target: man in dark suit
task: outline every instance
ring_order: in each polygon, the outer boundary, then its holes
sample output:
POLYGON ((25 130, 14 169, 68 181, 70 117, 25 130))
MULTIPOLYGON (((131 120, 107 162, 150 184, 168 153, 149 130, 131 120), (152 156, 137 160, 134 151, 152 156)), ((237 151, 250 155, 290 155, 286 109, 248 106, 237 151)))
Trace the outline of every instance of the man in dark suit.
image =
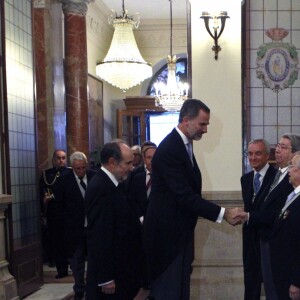
POLYGON ((43 246, 46 253, 46 258, 51 266, 54 260, 56 266, 57 272, 56 278, 59 279, 68 276, 68 263, 64 251, 64 242, 61 238, 62 207, 60 202, 55 199, 55 194, 57 190, 57 182, 59 177, 63 175, 71 172, 71 169, 66 167, 67 158, 65 151, 58 149, 53 152, 52 161, 53 167, 43 171, 42 175, 41 175, 39 184, 40 200, 42 215, 45 222, 45 226, 43 234, 43 239, 44 243, 43 246))
POLYGON ((279 168, 272 184, 264 200, 257 211, 253 210, 246 215, 246 220, 250 226, 254 226, 258 228, 260 241, 261 261, 261 265, 265 292, 267 299, 282 300, 276 298, 274 281, 272 276, 269 247, 269 239, 273 227, 274 221, 284 205, 285 200, 293 189, 292 185, 289 183, 288 172, 288 166, 296 151, 300 151, 300 136, 293 134, 284 134, 276 146, 275 154, 276 162, 279 168))
POLYGON ((137 173, 132 179, 131 184, 129 188, 129 197, 133 204, 138 208, 139 216, 143 219, 146 214, 147 207, 148 205, 151 188, 151 175, 152 169, 151 162, 157 148, 155 144, 153 145, 145 146, 142 153, 143 157, 144 166, 143 171, 137 173))
POLYGON ((284 207, 282 208, 275 221, 269 244, 270 244, 270 258, 273 277, 276 294, 278 300, 287 300, 291 299, 296 300, 300 300, 300 216, 300 153, 294 156, 289 167, 289 179, 294 188, 294 189, 285 200, 284 207))
MULTIPOLYGON (((242 194, 244 203, 244 212, 257 211, 266 196, 274 179, 277 170, 268 164, 270 149, 269 143, 262 139, 251 140, 248 146, 248 157, 250 166, 254 169, 241 177, 242 194)), ((243 224, 243 255, 244 277, 244 284, 245 288, 244 297, 245 300, 259 300, 261 293, 262 277, 260 255, 260 241, 257 228, 246 223, 243 224)))
POLYGON ((221 222, 223 218, 232 224, 238 223, 235 216, 240 209, 224 209, 213 203, 202 198, 201 193, 201 174, 191 148, 191 140, 200 140, 203 134, 207 132, 210 115, 210 110, 202 101, 194 99, 189 99, 184 102, 180 111, 178 126, 160 143, 152 160, 152 186, 147 213, 144 223, 144 245, 148 262, 149 272, 151 283, 151 296, 156 300, 189 300, 191 265, 193 258, 193 251, 194 229, 199 216, 215 222, 221 222))
MULTIPOLYGON (((125 186, 125 192, 128 194, 131 192, 129 191, 132 183, 132 181, 136 174, 143 173, 145 172, 145 167, 144 160, 143 163, 141 165, 134 167, 132 172, 128 175, 124 184, 125 186)), ((143 160, 144 156, 143 154, 145 149, 146 149, 149 147, 155 147, 156 149, 157 145, 156 144, 150 141, 146 141, 140 146, 142 157, 143 160)))
POLYGON ((131 149, 121 141, 116 141, 105 144, 100 154, 102 167, 90 182, 85 195, 88 226, 87 236, 88 254, 87 283, 87 291, 86 300, 110 299, 117 300, 132 300, 138 292, 141 286, 143 254, 142 249, 141 224, 137 213, 124 194, 124 188, 121 183, 125 180, 133 168, 132 162, 133 156, 131 149))
POLYGON ((92 170, 87 170, 87 159, 84 153, 77 151, 70 155, 70 162, 73 170, 74 171, 60 177, 58 181, 58 191, 56 196, 63 206, 63 221, 61 230, 65 244, 65 252, 66 256, 69 260, 75 283, 73 287, 75 294, 74 299, 77 300, 83 299, 85 291, 85 280, 84 276, 85 270, 86 242, 86 228, 87 224, 85 216, 84 195, 87 187, 91 179, 96 172, 92 170))

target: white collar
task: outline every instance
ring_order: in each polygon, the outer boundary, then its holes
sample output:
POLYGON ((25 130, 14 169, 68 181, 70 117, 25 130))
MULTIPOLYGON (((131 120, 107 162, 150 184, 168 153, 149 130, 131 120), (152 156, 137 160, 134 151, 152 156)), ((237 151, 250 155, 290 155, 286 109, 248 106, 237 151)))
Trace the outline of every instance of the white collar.
POLYGON ((101 167, 101 171, 102 169, 104 173, 105 172, 107 175, 109 177, 116 187, 120 184, 119 183, 118 181, 112 173, 104 167, 102 165, 101 167))
POLYGON ((269 164, 268 163, 258 172, 254 170, 254 175, 255 177, 256 173, 259 173, 263 179, 263 177, 264 177, 269 167, 269 164))
POLYGON ((181 130, 177 127, 175 127, 176 131, 178 132, 182 139, 184 144, 185 144, 185 145, 189 143, 190 141, 181 130))

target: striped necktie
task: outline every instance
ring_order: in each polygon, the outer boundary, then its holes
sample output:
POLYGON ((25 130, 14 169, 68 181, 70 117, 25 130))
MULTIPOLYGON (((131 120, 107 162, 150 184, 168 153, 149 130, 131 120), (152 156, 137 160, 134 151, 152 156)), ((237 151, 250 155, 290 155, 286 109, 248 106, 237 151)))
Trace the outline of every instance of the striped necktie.
POLYGON ((147 197, 149 197, 151 190, 152 179, 151 178, 151 173, 147 173, 147 178, 146 189, 147 197))
POLYGON ((86 182, 84 182, 82 177, 78 179, 80 179, 80 184, 82 187, 85 192, 87 187, 85 183, 86 182))

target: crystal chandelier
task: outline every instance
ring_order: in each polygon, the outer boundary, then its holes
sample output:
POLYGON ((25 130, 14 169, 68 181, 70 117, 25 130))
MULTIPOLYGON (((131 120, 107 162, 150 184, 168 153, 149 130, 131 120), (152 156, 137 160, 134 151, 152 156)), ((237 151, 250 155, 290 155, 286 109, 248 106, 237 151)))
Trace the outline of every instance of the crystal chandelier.
POLYGON ((146 79, 152 76, 152 66, 146 62, 141 55, 136 43, 133 32, 133 28, 138 28, 141 19, 137 13, 134 17, 128 15, 128 11, 124 7, 124 0, 122 2, 122 15, 118 16, 116 12, 110 15, 108 22, 113 25, 114 29, 113 39, 107 54, 103 61, 97 64, 96 71, 96 75, 113 85, 125 91, 130 88, 140 83, 146 79))
POLYGON ((173 27, 172 12, 172 0, 168 0, 170 1, 170 55, 168 55, 167 60, 168 73, 167 84, 161 81, 155 83, 154 86, 156 94, 156 105, 161 107, 168 111, 176 111, 180 110, 181 106, 188 96, 188 91, 189 87, 187 83, 181 83, 176 75, 176 65, 177 59, 176 55, 172 55, 172 31, 173 27))

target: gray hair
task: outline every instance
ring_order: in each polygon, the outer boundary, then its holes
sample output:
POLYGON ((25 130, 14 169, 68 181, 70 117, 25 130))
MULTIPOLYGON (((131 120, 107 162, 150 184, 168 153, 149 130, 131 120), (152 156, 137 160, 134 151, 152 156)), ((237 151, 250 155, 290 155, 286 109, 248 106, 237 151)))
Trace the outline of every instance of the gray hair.
POLYGON ((300 168, 300 151, 296 151, 298 152, 295 152, 294 158, 297 157, 297 165, 296 163, 297 168, 300 168))
POLYGON ((70 158, 70 162, 72 166, 74 161, 75 160, 84 160, 87 164, 87 159, 86 155, 82 152, 78 151, 75 151, 75 152, 71 154, 70 158))
POLYGON ((265 150, 268 155, 270 152, 270 145, 266 140, 262 139, 254 139, 252 140, 248 143, 248 146, 252 144, 255 144, 260 143, 264 144, 265 150))
POLYGON ((289 139, 291 143, 292 151, 292 153, 296 153, 295 152, 300 150, 300 135, 293 134, 287 133, 285 133, 281 138, 289 139))

